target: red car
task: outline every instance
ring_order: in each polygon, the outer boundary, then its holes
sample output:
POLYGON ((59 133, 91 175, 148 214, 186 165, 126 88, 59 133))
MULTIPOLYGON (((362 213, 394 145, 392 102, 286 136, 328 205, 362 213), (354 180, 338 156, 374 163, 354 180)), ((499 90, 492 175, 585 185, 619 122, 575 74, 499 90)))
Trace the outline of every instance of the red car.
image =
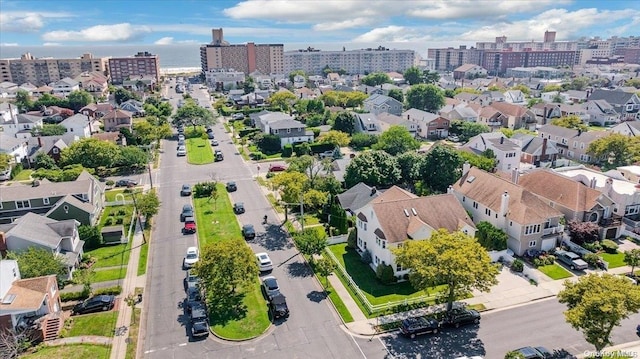
POLYGON ((183 234, 191 234, 196 233, 196 224, 193 217, 186 217, 185 220, 184 226, 182 230, 183 234))
POLYGON ((277 164, 271 164, 269 167, 269 171, 272 172, 277 172, 286 171, 286 166, 277 164))

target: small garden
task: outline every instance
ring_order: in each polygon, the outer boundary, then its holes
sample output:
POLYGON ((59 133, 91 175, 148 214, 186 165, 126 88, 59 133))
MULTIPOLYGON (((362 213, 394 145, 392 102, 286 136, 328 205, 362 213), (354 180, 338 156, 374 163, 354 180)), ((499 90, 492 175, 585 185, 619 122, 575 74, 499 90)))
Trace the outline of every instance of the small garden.
POLYGON ((625 260, 625 253, 618 251, 619 246, 615 241, 608 239, 601 240, 599 234, 599 228, 597 224, 592 222, 584 222, 570 221, 568 227, 572 242, 591 252, 582 255, 583 260, 588 263, 591 267, 598 267, 602 260, 606 261, 609 269, 620 267, 626 265, 625 260))

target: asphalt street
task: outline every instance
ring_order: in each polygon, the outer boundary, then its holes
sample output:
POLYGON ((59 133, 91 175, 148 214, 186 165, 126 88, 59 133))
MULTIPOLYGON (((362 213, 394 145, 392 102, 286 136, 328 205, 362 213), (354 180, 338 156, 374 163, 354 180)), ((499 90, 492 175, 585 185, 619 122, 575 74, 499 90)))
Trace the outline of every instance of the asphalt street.
MULTIPOLYGON (((353 338, 350 334, 342 329, 339 319, 308 268, 280 227, 270 206, 253 177, 252 171, 257 170, 243 161, 220 123, 214 127, 214 134, 220 143, 219 147, 225 155, 224 161, 202 166, 188 165, 186 157, 176 157, 176 140, 164 140, 160 168, 154 175, 154 185, 158 190, 162 205, 156 219, 151 250, 151 266, 147 273, 148 312, 143 352, 147 358, 187 358, 192 357, 225 358, 383 358, 387 354, 381 342, 353 338), (267 251, 274 263, 273 275, 277 278, 282 292, 286 295, 291 314, 288 319, 273 326, 262 336, 254 340, 238 343, 223 342, 212 336, 205 340, 193 341, 189 339, 187 321, 182 306, 185 297, 183 283, 185 273, 180 267, 187 247, 196 245, 196 235, 181 235, 180 211, 183 204, 189 203, 190 198, 178 196, 182 183, 192 184, 213 179, 220 182, 235 181, 239 191, 231 193, 232 202, 245 202, 246 213, 239 216, 240 224, 251 223, 256 227, 257 238, 249 243, 255 252, 267 251), (262 225, 262 217, 266 214, 270 217, 267 225, 262 225), (358 344, 367 345, 366 354, 358 344)), ((175 106, 178 97, 171 89, 169 93, 175 106)), ((205 91, 195 90, 193 96, 207 96, 205 91)))

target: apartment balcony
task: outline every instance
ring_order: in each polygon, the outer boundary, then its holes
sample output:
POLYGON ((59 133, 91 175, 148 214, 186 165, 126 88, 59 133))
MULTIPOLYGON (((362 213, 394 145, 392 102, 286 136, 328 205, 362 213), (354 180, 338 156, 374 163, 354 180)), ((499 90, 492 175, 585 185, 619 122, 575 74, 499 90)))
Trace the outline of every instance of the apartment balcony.
POLYGON ((633 215, 626 217, 626 216, 622 218, 622 222, 629 228, 632 230, 638 228, 640 228, 640 215, 633 215))
POLYGON ((611 227, 616 227, 620 226, 623 222, 621 216, 615 215, 610 216, 612 217, 607 218, 603 218, 599 221, 599 225, 602 227, 606 228, 611 227))
POLYGON ((564 233, 564 225, 559 225, 555 227, 544 228, 542 234, 543 237, 549 237, 559 235, 563 233, 564 233))

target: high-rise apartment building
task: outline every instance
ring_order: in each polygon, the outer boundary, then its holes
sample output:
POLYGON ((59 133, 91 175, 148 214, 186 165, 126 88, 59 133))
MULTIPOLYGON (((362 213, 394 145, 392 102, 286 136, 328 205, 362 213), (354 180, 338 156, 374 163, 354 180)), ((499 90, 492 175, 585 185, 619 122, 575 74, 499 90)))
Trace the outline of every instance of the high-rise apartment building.
POLYGON ((434 69, 442 71, 452 71, 456 68, 464 64, 475 64, 480 65, 482 60, 482 51, 472 47, 468 49, 466 46, 461 46, 457 49, 452 47, 436 49, 428 49, 428 58, 434 60, 434 69))
POLYGON ((114 58, 109 58, 108 63, 112 84, 121 84, 126 80, 132 80, 138 77, 153 77, 158 84, 160 80, 160 75, 159 56, 144 52, 139 52, 132 57, 114 58))
POLYGON ((26 83, 30 83, 36 86, 41 86, 56 82, 66 77, 74 78, 85 72, 99 72, 106 75, 107 65, 107 58, 94 58, 90 53, 84 54, 80 58, 68 59, 40 58, 35 58, 30 52, 22 55, 20 59, 0 59, 0 82, 12 82, 20 85, 26 83))
POLYGON ((496 37, 495 42, 476 42, 476 48, 480 50, 520 51, 576 51, 578 48, 578 41, 555 41, 556 36, 556 32, 546 31, 544 35, 544 41, 507 41, 507 36, 496 37))
POLYGON ((211 70, 231 69, 249 74, 258 71, 263 74, 284 73, 283 60, 284 44, 256 44, 252 42, 245 44, 230 44, 224 40, 222 29, 212 29, 212 43, 200 46, 201 65, 203 73, 207 73, 211 70))
POLYGON ((483 60, 481 64, 491 75, 500 75, 506 73, 507 69, 521 67, 554 67, 573 66, 575 62, 576 51, 565 51, 484 51, 483 60))
POLYGON ((418 64, 418 60, 414 50, 393 50, 383 47, 371 48, 355 50, 329 51, 322 51, 310 48, 294 51, 288 51, 284 53, 284 72, 289 73, 296 70, 303 70, 306 74, 321 75, 326 66, 336 71, 341 69, 350 74, 365 74, 375 72, 390 72, 392 71, 403 72, 407 69, 418 64))

